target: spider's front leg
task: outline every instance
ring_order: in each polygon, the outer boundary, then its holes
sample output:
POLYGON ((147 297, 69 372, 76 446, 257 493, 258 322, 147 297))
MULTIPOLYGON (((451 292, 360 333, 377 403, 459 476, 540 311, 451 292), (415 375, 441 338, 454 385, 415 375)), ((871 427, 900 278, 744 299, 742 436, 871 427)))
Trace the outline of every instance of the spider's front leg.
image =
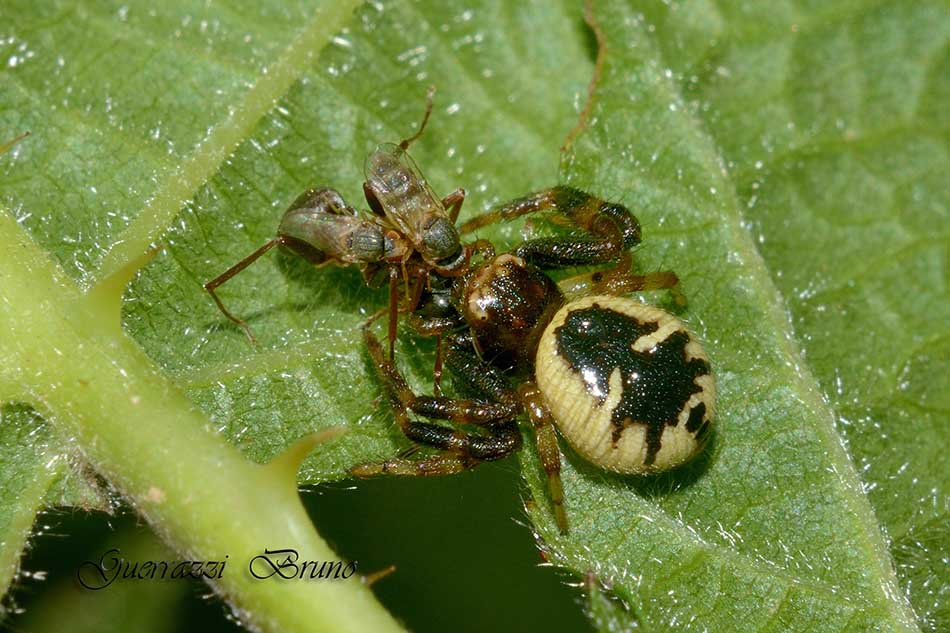
POLYGON ((542 211, 555 211, 565 218, 570 224, 588 233, 590 237, 566 238, 542 238, 525 241, 513 253, 540 268, 558 268, 581 265, 617 262, 624 252, 640 242, 640 224, 634 215, 622 205, 605 201, 581 190, 567 186, 556 186, 507 203, 462 225, 459 230, 462 235, 491 224, 542 211))
MULTIPOLYGON (((401 458, 395 458, 376 463, 359 464, 350 469, 350 473, 362 477, 384 474, 425 476, 451 474, 473 467, 480 462, 501 459, 521 447, 521 436, 515 419, 523 410, 516 394, 508 388, 494 399, 461 399, 415 395, 400 372, 387 357, 378 339, 367 324, 363 329, 364 339, 378 373, 389 394, 396 418, 404 434, 413 441, 443 450, 442 454, 417 461, 401 458), (409 412, 430 418, 447 420, 457 423, 483 426, 488 434, 484 435, 460 431, 436 424, 410 420, 409 412)), ((458 345, 451 344, 446 359, 451 369, 472 359, 458 359, 458 345)), ((479 369, 493 374, 494 383, 499 386, 503 380, 496 370, 486 365, 479 369)))
POLYGON ((414 309, 409 318, 410 326, 423 336, 436 338, 436 352, 433 370, 433 394, 441 397, 441 384, 443 361, 443 337, 452 331, 464 326, 464 322, 452 304, 451 299, 451 287, 431 288, 429 292, 421 301, 416 301, 414 309))
POLYGON ((494 223, 542 211, 553 211, 564 217, 569 224, 586 232, 588 237, 557 237, 533 239, 524 242, 514 250, 514 254, 539 267, 548 269, 607 263, 614 263, 615 267, 573 277, 559 284, 566 295, 577 295, 594 293, 620 295, 635 291, 665 288, 675 290, 678 280, 676 274, 670 271, 641 274, 632 273, 628 250, 640 243, 640 223, 631 211, 622 205, 606 201, 573 187, 557 186, 507 203, 462 225, 459 232, 464 234, 494 223))

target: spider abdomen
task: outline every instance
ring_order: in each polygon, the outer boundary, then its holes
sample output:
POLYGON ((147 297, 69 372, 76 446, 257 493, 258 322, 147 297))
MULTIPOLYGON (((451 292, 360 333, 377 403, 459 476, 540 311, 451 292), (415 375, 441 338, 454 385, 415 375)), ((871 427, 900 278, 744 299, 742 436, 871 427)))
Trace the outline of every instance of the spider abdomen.
POLYGON ((623 473, 647 473, 667 470, 688 461, 700 451, 707 440, 715 411, 715 384, 705 352, 678 318, 658 308, 616 296, 589 296, 562 305, 542 334, 536 355, 536 381, 561 433, 578 453, 602 468, 623 473))

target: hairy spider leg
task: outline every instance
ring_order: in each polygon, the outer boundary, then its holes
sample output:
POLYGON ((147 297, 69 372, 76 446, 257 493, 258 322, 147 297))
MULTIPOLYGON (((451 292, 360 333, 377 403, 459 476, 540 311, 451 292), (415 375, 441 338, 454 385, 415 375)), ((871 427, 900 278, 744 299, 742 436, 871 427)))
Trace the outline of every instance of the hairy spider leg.
POLYGON ((410 323, 417 332, 422 335, 436 338, 435 361, 433 371, 433 391, 436 396, 441 396, 441 381, 443 370, 443 354, 442 350, 443 334, 464 325, 464 321, 457 315, 452 317, 442 316, 424 318, 414 313, 410 318, 410 323))
POLYGON ((448 366, 455 373, 463 372, 468 375, 461 377, 471 389, 486 396, 486 390, 491 389, 490 397, 463 399, 443 397, 419 396, 414 393, 399 370, 385 357, 379 340, 369 327, 363 327, 364 341, 391 399, 397 406, 397 419, 405 431, 406 425, 402 423, 415 424, 408 419, 408 412, 430 418, 447 420, 455 423, 488 426, 515 419, 522 411, 516 394, 508 385, 506 380, 499 370, 485 363, 472 352, 463 351, 464 346, 459 344, 457 337, 451 337, 445 359, 448 366), (405 418, 398 419, 400 412, 405 414, 405 418))
POLYGON ((560 473, 561 466, 560 455, 553 417, 544 401, 542 394, 537 385, 532 382, 522 385, 519 389, 519 395, 522 399, 523 405, 534 428, 538 453, 544 470, 547 475, 549 494, 553 504, 556 521, 562 534, 566 534, 568 530, 568 523, 564 505, 564 496, 560 473))
POLYGON ((573 225, 589 233, 590 237, 567 238, 563 237, 543 238, 528 240, 515 249, 514 254, 541 268, 557 268, 589 264, 616 262, 626 250, 640 242, 640 224, 630 211, 622 205, 611 203, 569 186, 556 186, 510 202, 464 223, 459 229, 460 234, 469 233, 479 228, 533 213, 552 210, 562 215, 573 225))
POLYGON ((616 267, 581 274, 566 278, 557 284, 566 297, 572 298, 595 294, 605 294, 619 296, 635 292, 669 288, 677 304, 685 305, 685 299, 678 287, 678 277, 673 271, 662 271, 640 274, 631 273, 632 259, 629 253, 625 253, 616 267))
POLYGON ((685 297, 677 290, 678 276, 671 271, 637 274, 631 273, 632 263, 628 250, 640 242, 640 225, 635 216, 623 205, 608 202, 572 187, 558 186, 513 201, 465 223, 460 228, 460 233, 464 234, 499 221, 505 221, 535 212, 553 210, 565 218, 569 224, 581 228, 592 235, 588 238, 542 238, 526 241, 514 250, 514 254, 542 268, 550 269, 615 262, 614 268, 577 275, 559 283, 564 294, 576 296, 586 293, 601 293, 619 295, 641 290, 670 289, 677 303, 685 305, 685 297))
MULTIPOLYGON (((516 451, 521 445, 521 436, 515 419, 521 412, 522 408, 516 394, 507 386, 500 399, 459 399, 415 395, 400 372, 386 356, 368 321, 363 328, 364 339, 380 378, 389 394, 396 419, 405 435, 412 441, 444 450, 441 454, 418 461, 396 458, 376 463, 359 464, 350 469, 351 474, 362 477, 384 474, 423 476, 452 474, 475 466, 480 462, 499 459, 516 451), (409 416, 410 412, 433 419, 442 419, 461 424, 472 424, 486 427, 487 435, 464 432, 436 424, 412 421, 409 416)), ((446 360, 451 365, 476 365, 480 371, 493 373, 493 383, 497 386, 504 384, 504 377, 496 370, 476 358, 455 359, 461 346, 450 345, 446 360)), ((475 382, 484 382, 484 378, 475 378, 475 382)))

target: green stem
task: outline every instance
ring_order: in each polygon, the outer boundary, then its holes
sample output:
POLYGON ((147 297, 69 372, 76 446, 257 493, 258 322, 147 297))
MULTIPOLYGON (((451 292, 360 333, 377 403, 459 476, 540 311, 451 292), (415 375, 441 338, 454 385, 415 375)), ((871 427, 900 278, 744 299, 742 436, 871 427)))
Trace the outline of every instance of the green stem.
POLYGON ((121 329, 117 315, 121 284, 86 295, 37 247, 8 214, 0 214, 0 375, 0 382, 21 386, 22 398, 47 413, 64 435, 73 439, 92 465, 116 486, 159 533, 188 560, 228 560, 224 574, 212 584, 252 628, 270 631, 402 631, 355 575, 348 580, 257 580, 249 574, 248 562, 266 548, 295 548, 302 560, 331 561, 339 559, 313 528, 295 490, 297 459, 279 459, 269 465, 252 464, 212 429, 208 421, 121 329))

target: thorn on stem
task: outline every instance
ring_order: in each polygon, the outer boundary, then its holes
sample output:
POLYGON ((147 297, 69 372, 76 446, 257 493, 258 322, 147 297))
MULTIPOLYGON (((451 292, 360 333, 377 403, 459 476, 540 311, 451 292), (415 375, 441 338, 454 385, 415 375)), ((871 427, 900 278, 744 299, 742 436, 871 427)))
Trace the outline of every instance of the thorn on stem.
POLYGON ((362 581, 366 586, 370 587, 377 582, 393 573, 397 569, 395 565, 390 565, 382 569, 362 576, 362 581))

